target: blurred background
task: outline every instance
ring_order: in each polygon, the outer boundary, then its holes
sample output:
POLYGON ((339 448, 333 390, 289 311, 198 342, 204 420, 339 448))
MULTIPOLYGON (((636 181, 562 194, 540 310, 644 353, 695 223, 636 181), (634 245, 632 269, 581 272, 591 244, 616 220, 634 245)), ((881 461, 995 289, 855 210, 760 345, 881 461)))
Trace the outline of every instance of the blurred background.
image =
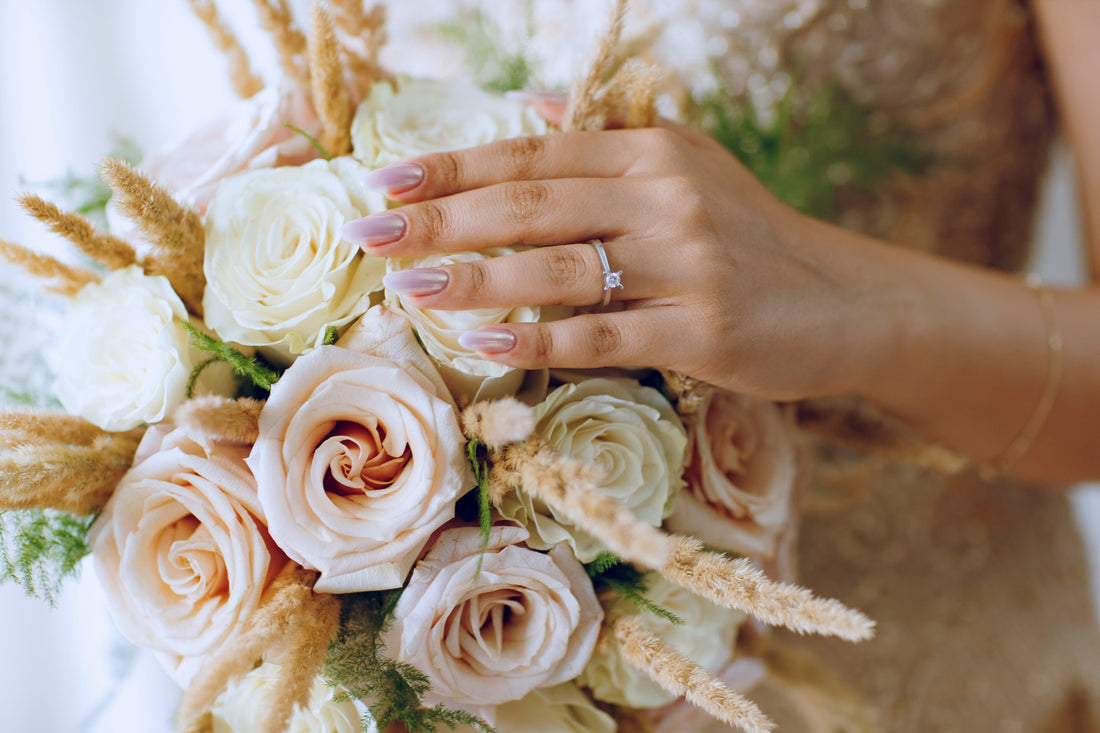
MULTIPOLYGON (((57 242, 36 223, 25 217, 11 199, 25 184, 60 179, 70 172, 86 177, 124 135, 146 153, 168 147, 234 99, 220 58, 182 0, 38 0, 30 2, 1 1, 0 11, 0 238, 50 251, 60 251, 57 242)), ((0 585, 0 705, 4 731, 61 733, 121 731, 168 732, 177 693, 150 655, 133 649, 113 628, 90 566, 85 566, 78 580, 69 581, 55 608, 24 596, 18 586, 0 585)), ((48 386, 48 370, 41 368, 41 352, 60 324, 57 300, 40 295, 20 272, 0 266, 0 382, 7 390, 36 392, 48 386)), ((1032 268, 1054 285, 1080 282, 1080 234, 1075 214, 1072 162, 1063 145, 1056 149, 1046 184, 1041 220, 1036 232, 1040 250, 1032 268)), ((1073 497, 1093 560, 1093 592, 1100 588, 1100 487, 1081 487, 1073 497)), ((221 3, 239 29, 253 26, 248 2, 221 3)), ((273 60, 264 43, 243 33, 259 67, 270 68, 273 60)), ((415 3, 403 3, 406 16, 415 3)))

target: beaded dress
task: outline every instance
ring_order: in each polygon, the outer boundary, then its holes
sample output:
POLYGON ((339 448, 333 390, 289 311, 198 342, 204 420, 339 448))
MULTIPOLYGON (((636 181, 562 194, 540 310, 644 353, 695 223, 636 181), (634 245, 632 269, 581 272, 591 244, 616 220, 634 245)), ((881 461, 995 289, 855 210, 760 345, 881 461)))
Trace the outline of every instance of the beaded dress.
MULTIPOLYGON (((809 653, 868 705, 863 724, 828 720, 824 715, 792 716, 780 696, 770 701, 767 686, 751 693, 786 731, 1073 733, 1100 731, 1100 640, 1090 599, 1085 556, 1065 494, 981 480, 971 474, 947 477, 909 466, 882 461, 862 466, 862 480, 822 480, 834 468, 824 463, 805 493, 799 548, 800 581, 815 591, 863 610, 878 621, 877 639, 857 646, 825 639, 789 639, 790 643, 809 653)), ((918 175, 895 175, 869 193, 841 197, 837 219, 843 225, 897 243, 996 268, 1018 270, 1027 259, 1033 208, 1054 122, 1029 10, 1019 0, 635 0, 630 29, 656 39, 650 53, 672 77, 671 94, 713 86, 716 68, 728 89, 766 111, 796 78, 799 85, 832 82, 871 110, 873 124, 899 130, 931 155, 931 164, 918 175)), ((543 0, 523 9, 491 9, 500 27, 537 28, 527 47, 546 86, 562 85, 605 18, 606 3, 543 0)), ((392 3, 390 67, 428 75, 457 60, 432 44, 424 22, 476 4, 428 1, 392 3)))

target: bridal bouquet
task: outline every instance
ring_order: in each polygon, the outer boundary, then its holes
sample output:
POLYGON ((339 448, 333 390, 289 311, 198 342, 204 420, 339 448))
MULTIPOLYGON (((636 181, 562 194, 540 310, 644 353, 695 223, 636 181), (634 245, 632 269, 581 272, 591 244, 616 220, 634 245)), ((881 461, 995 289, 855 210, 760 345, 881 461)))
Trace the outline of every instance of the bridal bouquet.
MULTIPOLYGON (((461 333, 481 326, 568 316, 535 306, 459 313, 418 309, 384 286, 388 272, 513 253, 512 247, 407 260, 370 256, 343 237, 343 225, 394 205, 362 183, 367 173, 411 156, 554 131, 529 105, 454 80, 392 78, 376 63, 382 16, 351 1, 314 5, 307 34, 280 1, 258 2, 263 24, 274 36, 285 78, 278 86, 262 88, 212 2, 191 3, 229 57, 242 101, 215 123, 141 168, 109 159, 100 172, 113 191, 110 233, 34 195, 23 196, 24 207, 99 264, 84 269, 3 242, 2 254, 70 298, 56 363, 61 410, 13 410, 0 416, 7 450, 0 458, 0 507, 79 518, 118 627, 134 643, 154 651, 184 692, 177 718, 180 731, 356 731, 362 729, 544 731, 684 730, 700 724, 693 707, 748 732, 771 726, 743 693, 765 673, 754 652, 768 624, 862 640, 873 626, 861 615, 785 582, 800 464, 790 415, 772 403, 705 388, 678 375, 656 371, 524 373, 483 360, 459 343, 461 333)), ((633 123, 651 122, 654 75, 612 66, 624 3, 619 2, 609 35, 569 101, 573 126, 602 125, 612 100, 627 100, 633 123)))

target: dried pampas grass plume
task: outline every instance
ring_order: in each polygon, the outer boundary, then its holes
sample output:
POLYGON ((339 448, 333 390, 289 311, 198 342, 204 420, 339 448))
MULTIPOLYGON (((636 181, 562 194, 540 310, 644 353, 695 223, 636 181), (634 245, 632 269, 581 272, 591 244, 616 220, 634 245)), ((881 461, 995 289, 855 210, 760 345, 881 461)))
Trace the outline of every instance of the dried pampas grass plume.
POLYGON ((341 603, 335 596, 314 593, 313 588, 318 573, 289 564, 267 591, 267 601, 254 612, 242 634, 228 643, 206 664, 190 687, 183 694, 176 716, 177 728, 182 731, 202 730, 202 722, 219 695, 233 682, 251 671, 265 656, 283 667, 276 688, 268 697, 273 701, 256 728, 257 733, 279 733, 287 728, 295 706, 307 704, 310 689, 323 664, 328 647, 338 627, 341 603))
POLYGON ((173 414, 172 421, 195 433, 208 436, 217 442, 245 445, 255 443, 259 433, 259 417, 265 402, 249 398, 232 399, 216 396, 207 396, 189 400, 180 405, 173 414))
POLYGON ((54 233, 67 239, 86 255, 110 269, 119 269, 137 264, 137 257, 132 245, 108 233, 98 231, 90 221, 80 214, 64 211, 54 204, 34 194, 24 193, 18 197, 18 203, 29 215, 48 226, 54 233))
POLYGON ((309 90, 309 71, 306 59, 307 43, 305 36, 298 28, 286 0, 252 0, 257 11, 261 27, 271 35, 276 48, 278 61, 284 73, 302 90, 309 90))
POLYGON ((492 450, 503 449, 506 445, 527 440, 534 431, 535 421, 533 409, 514 398, 510 397, 499 400, 477 402, 463 410, 461 417, 462 428, 466 437, 475 440, 492 450))
POLYGON ((382 5, 374 5, 367 11, 364 7, 364 0, 330 0, 330 6, 336 25, 346 67, 350 75, 353 95, 357 99, 362 99, 369 91, 372 84, 388 79, 390 75, 382 68, 378 61, 379 52, 386 42, 386 8, 382 5))
POLYGON ((623 126, 630 129, 651 127, 657 122, 656 96, 662 73, 657 67, 646 64, 639 59, 629 59, 616 73, 604 94, 604 105, 610 113, 621 112, 623 119, 623 126))
POLYGON ((105 437, 109 437, 109 433, 86 420, 63 412, 37 408, 17 408, 0 413, 0 444, 9 445, 27 444, 38 445, 52 444, 88 446, 105 437))
POLYGON ((215 0, 188 0, 188 4, 196 17, 203 23, 212 42, 227 58, 231 83, 237 95, 242 98, 249 98, 262 90, 264 83, 252 70, 247 53, 218 11, 215 0))
POLYGON ((44 281, 46 290, 63 295, 73 296, 86 285, 101 280, 98 275, 90 271, 69 266, 52 257, 38 253, 19 245, 0 239, 0 257, 21 268, 27 273, 44 281))
POLYGON ((804 588, 771 580, 747 558, 732 559, 724 555, 705 551, 701 542, 693 538, 675 536, 672 560, 659 570, 665 578, 723 607, 744 611, 770 625, 785 627, 799 633, 813 633, 836 636, 849 641, 864 641, 873 637, 875 624, 872 620, 832 599, 820 599, 804 588))
POLYGON ((623 658, 632 666, 647 674, 664 689, 677 696, 681 696, 728 725, 739 728, 749 733, 766 733, 774 729, 774 724, 749 700, 734 692, 700 666, 660 640, 657 636, 646 630, 640 620, 633 615, 614 620, 613 632, 623 658))
POLYGON ((155 248, 142 263, 147 275, 165 275, 190 312, 202 315, 202 300, 205 283, 203 260, 205 235, 202 223, 197 213, 177 202, 168 191, 126 162, 118 159, 107 158, 99 171, 114 193, 117 207, 133 221, 155 248))
POLYGON ((0 509, 54 509, 80 515, 93 515, 102 510, 131 464, 140 438, 140 431, 110 434, 95 438, 90 445, 71 445, 59 442, 47 443, 40 440, 30 443, 22 443, 0 454, 0 509))
POLYGON ((565 132, 605 129, 609 115, 605 102, 604 87, 617 71, 616 53, 620 44, 628 5, 627 0, 615 0, 608 29, 602 38, 585 72, 576 79, 570 91, 570 98, 560 127, 565 132))
POLYGON ((322 123, 321 146, 334 158, 350 153, 352 146, 350 130, 354 111, 349 92, 345 81, 340 49, 336 37, 332 17, 324 3, 319 0, 315 0, 311 7, 311 31, 308 38, 309 68, 313 106, 322 123))

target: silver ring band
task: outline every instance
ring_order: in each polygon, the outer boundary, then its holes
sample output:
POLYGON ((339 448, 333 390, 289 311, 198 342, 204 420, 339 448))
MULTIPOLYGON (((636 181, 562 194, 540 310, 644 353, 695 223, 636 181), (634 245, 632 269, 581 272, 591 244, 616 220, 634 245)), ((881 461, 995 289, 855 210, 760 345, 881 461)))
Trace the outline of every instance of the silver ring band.
POLYGON ((596 249, 602 267, 603 289, 603 297, 600 306, 606 306, 610 303, 611 297, 611 291, 615 289, 623 289, 621 278, 623 271, 612 271, 607 256, 606 252, 601 241, 597 240, 591 240, 587 243, 591 245, 596 249))

